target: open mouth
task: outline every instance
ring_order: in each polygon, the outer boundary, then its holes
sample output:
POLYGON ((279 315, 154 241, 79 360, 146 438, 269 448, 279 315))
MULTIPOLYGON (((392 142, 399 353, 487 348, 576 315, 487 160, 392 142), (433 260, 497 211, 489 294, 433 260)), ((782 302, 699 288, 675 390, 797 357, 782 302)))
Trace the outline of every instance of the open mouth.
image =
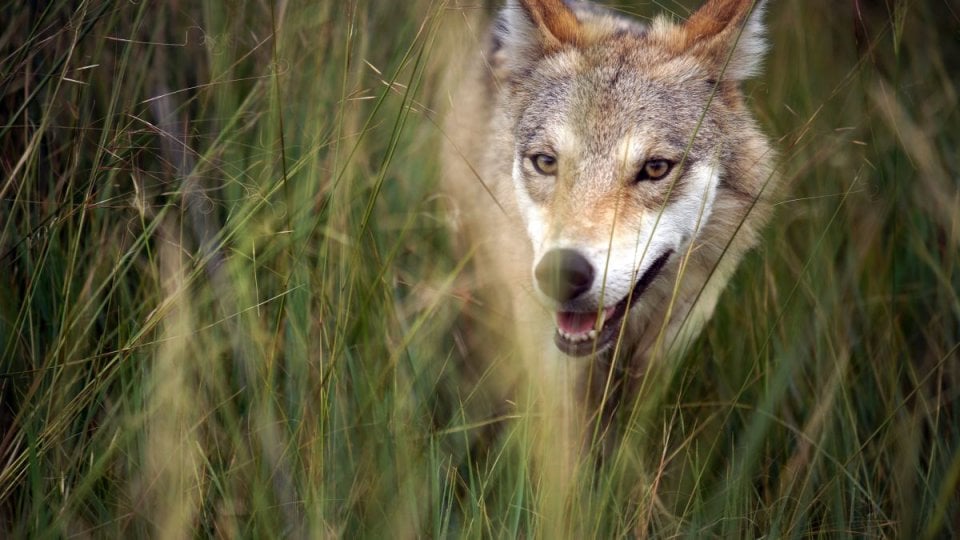
POLYGON ((610 347, 619 332, 623 318, 628 311, 628 303, 634 303, 658 275, 672 253, 671 249, 656 259, 636 282, 630 292, 614 305, 587 312, 558 312, 556 318, 557 330, 554 337, 555 344, 564 353, 570 356, 579 357, 601 352, 610 347))

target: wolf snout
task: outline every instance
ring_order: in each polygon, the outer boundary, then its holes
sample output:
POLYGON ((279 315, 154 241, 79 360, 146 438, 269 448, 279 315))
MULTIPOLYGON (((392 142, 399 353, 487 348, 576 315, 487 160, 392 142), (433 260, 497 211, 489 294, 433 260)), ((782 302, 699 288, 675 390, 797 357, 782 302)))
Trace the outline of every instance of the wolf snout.
POLYGON ((595 272, 589 261, 582 255, 576 251, 568 249, 554 249, 546 253, 537 265, 535 271, 536 280, 541 291, 549 297, 559 302, 565 302, 576 299, 591 288, 595 272))

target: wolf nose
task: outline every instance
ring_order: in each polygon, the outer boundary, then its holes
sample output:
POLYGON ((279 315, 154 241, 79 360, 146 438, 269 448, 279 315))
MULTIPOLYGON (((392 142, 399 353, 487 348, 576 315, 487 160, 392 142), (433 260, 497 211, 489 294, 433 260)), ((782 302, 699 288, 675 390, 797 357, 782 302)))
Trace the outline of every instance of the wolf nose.
POLYGON ((535 270, 535 275, 540 288, 544 293, 555 300, 562 302, 573 300, 591 288, 594 275, 594 271, 590 263, 584 257, 574 250, 562 249, 555 249, 546 253, 538 264, 535 270))

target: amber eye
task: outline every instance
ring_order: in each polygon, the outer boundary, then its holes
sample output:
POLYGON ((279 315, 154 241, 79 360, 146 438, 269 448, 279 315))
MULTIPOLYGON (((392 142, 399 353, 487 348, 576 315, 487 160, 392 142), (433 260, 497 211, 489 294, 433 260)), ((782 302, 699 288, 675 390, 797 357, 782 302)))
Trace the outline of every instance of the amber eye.
POLYGON ((640 172, 637 174, 636 181, 654 180, 658 180, 664 177, 669 173, 673 166, 673 162, 663 159, 652 159, 645 162, 640 172))
POLYGON ((550 176, 555 175, 558 167, 557 161, 555 157, 545 154, 537 154, 530 157, 535 170, 540 174, 550 176))

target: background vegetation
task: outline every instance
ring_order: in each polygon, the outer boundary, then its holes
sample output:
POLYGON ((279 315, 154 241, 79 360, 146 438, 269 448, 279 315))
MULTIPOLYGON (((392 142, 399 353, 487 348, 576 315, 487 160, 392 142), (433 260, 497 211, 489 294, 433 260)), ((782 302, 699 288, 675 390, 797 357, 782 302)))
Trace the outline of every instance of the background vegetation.
MULTIPOLYGON (((0 372, 0 537, 384 537, 591 536, 946 537, 960 535, 960 80, 960 10, 950 0, 773 1, 769 13, 771 48, 764 77, 747 85, 753 107, 782 152, 782 172, 789 184, 763 246, 746 259, 701 339, 622 420, 624 441, 609 463, 581 478, 581 494, 556 515, 539 511, 546 496, 530 463, 524 411, 494 420, 472 413, 470 387, 460 383, 465 353, 458 313, 470 299, 469 250, 453 250, 447 211, 437 191, 441 117, 449 102, 440 90, 452 27, 458 40, 475 41, 488 7, 433 0, 378 2, 276 2, 8 2, 0 9, 0 372)), ((683 18, 698 1, 620 2, 619 6, 643 18, 665 9, 683 18)))

